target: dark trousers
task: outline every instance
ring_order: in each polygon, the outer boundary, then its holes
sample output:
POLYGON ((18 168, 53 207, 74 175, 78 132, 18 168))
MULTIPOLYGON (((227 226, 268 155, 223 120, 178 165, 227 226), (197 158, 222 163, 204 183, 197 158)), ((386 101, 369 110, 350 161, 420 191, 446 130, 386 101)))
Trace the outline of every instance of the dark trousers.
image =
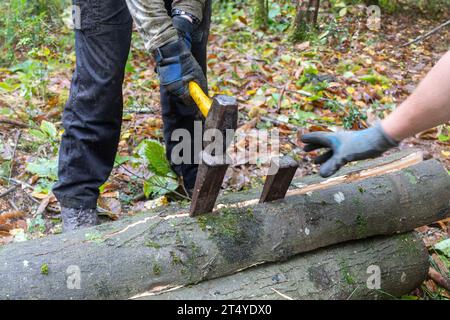
MULTIPOLYGON (((123 105, 122 86, 124 78, 124 71, 130 48, 132 29, 132 19, 124 0, 73 0, 73 4, 81 9, 81 23, 75 33, 76 67, 73 75, 69 99, 63 112, 63 126, 65 130, 59 152, 59 178, 53 191, 62 206, 73 208, 95 208, 99 192, 99 188, 108 178, 112 170, 120 136, 123 105)), ((160 88, 164 138, 169 162, 171 150, 179 142, 170 140, 173 130, 180 128, 187 129, 193 138, 194 120, 198 120, 198 110, 186 106, 176 97, 160 88)), ((210 23, 211 9, 211 1, 207 1, 203 22, 193 36, 192 52, 206 74, 206 49, 210 23)), ((198 166, 194 164, 172 165, 175 172, 184 178, 185 186, 190 189, 194 186, 198 166)), ((165 0, 166 7, 170 13, 172 0, 165 0)))

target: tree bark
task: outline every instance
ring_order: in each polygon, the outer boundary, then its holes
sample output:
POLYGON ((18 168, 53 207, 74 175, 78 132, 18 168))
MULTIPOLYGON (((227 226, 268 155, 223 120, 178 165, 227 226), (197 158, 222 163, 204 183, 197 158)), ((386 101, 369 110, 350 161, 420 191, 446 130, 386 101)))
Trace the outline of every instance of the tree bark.
POLYGON ((256 7, 255 10, 255 17, 254 15, 255 21, 255 25, 258 29, 265 30, 268 28, 268 15, 269 5, 268 0, 255 0, 254 3, 256 7))
POLYGON ((425 245, 416 232, 384 237, 378 237, 345 243, 299 255, 286 262, 261 265, 232 275, 203 282, 193 286, 183 287, 171 291, 139 296, 137 299, 150 300, 170 300, 193 299, 197 300, 254 299, 299 299, 303 300, 318 299, 388 299, 406 294, 418 287, 426 278, 429 265, 429 257, 425 245))
POLYGON ((260 190, 229 194, 220 198, 215 213, 195 218, 189 217, 187 206, 164 207, 118 221, 70 233, 0 247, 0 299, 115 299, 126 298, 148 291, 154 292, 228 275, 260 263, 285 260, 294 255, 345 241, 409 231, 415 228, 448 217, 450 201, 450 176, 437 160, 425 161, 397 171, 391 166, 388 172, 377 172, 372 168, 406 158, 404 153, 347 167, 340 172, 346 175, 340 184, 334 184, 342 178, 327 179, 308 177, 293 184, 302 188, 289 191, 286 199, 263 204, 258 203, 260 190))
POLYGON ((320 0, 299 0, 297 4, 296 14, 292 28, 291 35, 292 40, 296 41, 299 40, 299 41, 304 40, 308 31, 316 26, 320 7, 320 0))

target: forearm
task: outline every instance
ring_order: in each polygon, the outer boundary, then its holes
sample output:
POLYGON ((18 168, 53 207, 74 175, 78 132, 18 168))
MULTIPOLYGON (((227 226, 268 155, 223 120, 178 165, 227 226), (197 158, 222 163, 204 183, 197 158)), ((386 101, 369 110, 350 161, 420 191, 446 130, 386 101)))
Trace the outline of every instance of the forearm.
POLYGON ((176 29, 173 27, 171 18, 168 13, 165 7, 164 0, 126 0, 128 7, 139 32, 144 40, 146 49, 150 52, 163 45, 178 39, 178 35, 176 29))
MULTIPOLYGON (((166 9, 164 0, 126 0, 129 9, 135 23, 140 33, 144 40, 146 49, 151 52, 158 48, 178 39, 178 33, 172 24, 171 14, 166 9)), ((203 17, 203 11, 206 0, 175 0, 172 4, 173 8, 177 8, 185 11, 195 16, 201 21, 203 17)))
POLYGON ((201 21, 202 21, 203 17, 203 13, 206 1, 207 0, 192 0, 188 1, 184 0, 174 0, 171 7, 175 8, 188 12, 193 15, 201 21))
POLYGON ((422 81, 412 95, 382 122, 382 127, 387 134, 398 141, 418 133, 422 131, 450 121, 450 51, 448 51, 422 81))

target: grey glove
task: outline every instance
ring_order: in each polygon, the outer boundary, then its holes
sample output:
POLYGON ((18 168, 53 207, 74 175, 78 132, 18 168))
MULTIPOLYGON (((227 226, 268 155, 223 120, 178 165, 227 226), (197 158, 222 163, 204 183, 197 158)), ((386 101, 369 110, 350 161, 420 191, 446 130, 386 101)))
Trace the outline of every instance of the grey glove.
POLYGON ((386 134, 379 123, 373 127, 360 131, 341 131, 336 133, 322 132, 315 132, 303 135, 301 139, 306 145, 304 149, 307 152, 322 148, 328 148, 329 150, 323 154, 315 158, 315 163, 322 164, 319 174, 323 177, 328 177, 334 174, 343 166, 349 162, 359 160, 377 157, 389 149, 398 145, 398 142, 386 134))

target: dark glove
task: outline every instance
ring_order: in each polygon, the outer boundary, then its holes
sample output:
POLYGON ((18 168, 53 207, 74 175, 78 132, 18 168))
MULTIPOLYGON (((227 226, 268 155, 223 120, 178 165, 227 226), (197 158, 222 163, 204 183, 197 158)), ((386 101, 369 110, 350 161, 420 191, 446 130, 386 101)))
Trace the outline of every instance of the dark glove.
POLYGON ((389 149, 398 145, 399 143, 385 133, 380 124, 378 124, 373 127, 360 131, 343 131, 335 133, 323 132, 315 132, 303 135, 301 139, 306 145, 304 149, 307 152, 322 148, 332 149, 315 158, 314 162, 318 164, 323 164, 320 169, 320 175, 323 177, 328 177, 334 174, 343 166, 349 162, 359 160, 377 157, 389 149))
POLYGON ((188 45, 188 42, 183 37, 178 40, 167 44, 155 50, 154 55, 157 65, 156 69, 159 76, 161 85, 172 94, 179 97, 188 106, 195 107, 195 103, 191 97, 189 91, 189 82, 194 81, 198 83, 202 89, 206 92, 207 84, 206 78, 200 66, 192 54, 188 45))
POLYGON ((177 15, 172 18, 172 23, 175 28, 178 32, 179 33, 179 37, 184 40, 189 49, 193 48, 192 47, 192 35, 194 31, 195 27, 193 23, 192 23, 187 19, 179 15, 177 15))

